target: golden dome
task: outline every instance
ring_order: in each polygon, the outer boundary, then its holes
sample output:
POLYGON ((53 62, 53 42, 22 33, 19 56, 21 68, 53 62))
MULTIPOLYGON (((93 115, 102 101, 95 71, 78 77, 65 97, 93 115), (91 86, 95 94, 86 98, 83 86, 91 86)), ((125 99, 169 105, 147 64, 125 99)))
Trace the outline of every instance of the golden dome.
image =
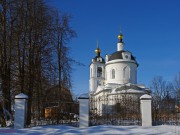
POLYGON ((121 32, 118 36, 118 39, 120 43, 124 43, 122 42, 123 38, 123 34, 121 32))
POLYGON ((98 48, 96 48, 95 53, 97 54, 101 52, 102 51, 98 48))
POLYGON ((118 39, 121 40, 123 39, 123 36, 121 32, 118 36, 118 39))
POLYGON ((95 51, 96 55, 99 56, 100 56, 101 50, 99 48, 98 39, 97 42, 97 47, 95 51))

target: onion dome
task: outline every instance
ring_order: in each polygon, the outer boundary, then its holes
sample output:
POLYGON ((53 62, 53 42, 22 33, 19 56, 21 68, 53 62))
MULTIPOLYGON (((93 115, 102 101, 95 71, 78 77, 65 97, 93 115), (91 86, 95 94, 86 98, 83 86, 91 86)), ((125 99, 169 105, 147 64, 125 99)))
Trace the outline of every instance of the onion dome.
POLYGON ((100 55, 101 51, 98 44, 98 40, 97 43, 97 48, 95 49, 96 57, 92 59, 92 62, 96 62, 105 63, 105 61, 100 55))
POLYGON ((101 49, 100 51, 99 47, 97 47, 95 51, 96 55, 99 56, 100 56, 101 49))
POLYGON ((121 32, 118 36, 118 41, 119 43, 123 43, 123 40, 122 42, 123 38, 123 34, 121 32))

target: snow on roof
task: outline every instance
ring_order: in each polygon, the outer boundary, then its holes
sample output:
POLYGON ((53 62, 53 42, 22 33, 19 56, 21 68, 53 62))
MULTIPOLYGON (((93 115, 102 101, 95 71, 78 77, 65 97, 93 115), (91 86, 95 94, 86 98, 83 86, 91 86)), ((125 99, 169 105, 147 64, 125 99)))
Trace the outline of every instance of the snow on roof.
POLYGON ((122 91, 117 90, 113 90, 111 93, 111 94, 122 93, 143 93, 145 92, 141 90, 129 89, 127 90, 120 90, 122 91))
POLYGON ((147 88, 142 84, 137 84, 138 87, 143 88, 147 88))
POLYGON ((98 86, 97 91, 96 89, 96 93, 104 89, 104 86, 98 86))

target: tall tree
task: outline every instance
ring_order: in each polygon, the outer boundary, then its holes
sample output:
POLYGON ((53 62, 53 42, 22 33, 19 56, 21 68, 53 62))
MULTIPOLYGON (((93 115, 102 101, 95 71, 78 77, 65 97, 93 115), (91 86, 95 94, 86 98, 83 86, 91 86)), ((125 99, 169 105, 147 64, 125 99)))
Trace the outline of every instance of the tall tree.
POLYGON ((10 29, 10 25, 8 20, 9 15, 8 11, 9 11, 8 3, 9 5, 8 1, 4 0, 0 1, 1 6, 0 17, 0 52, 0 73, 1 83, 2 93, 4 100, 4 106, 10 113, 11 111, 11 100, 10 93, 11 85, 10 87, 11 75, 11 45, 12 45, 10 41, 12 41, 9 34, 11 32, 7 31, 10 29), (9 39, 11 40, 8 40, 9 39))
POLYGON ((168 112, 169 112, 170 108, 174 109, 171 107, 174 106, 174 89, 172 83, 170 82, 165 81, 162 76, 157 76, 153 78, 151 86, 153 102, 152 103, 153 112, 153 116, 156 120, 160 115, 160 114, 162 115, 168 112), (169 103, 168 107, 167 104, 167 103, 169 103))
POLYGON ((68 49, 67 45, 72 38, 76 36, 76 34, 74 30, 69 26, 71 17, 69 15, 65 14, 59 14, 57 11, 56 14, 54 24, 54 41, 55 51, 57 56, 58 68, 58 77, 59 79, 58 84, 61 85, 61 81, 68 77, 70 73, 71 65, 70 61, 72 61, 72 58, 71 60, 68 53, 69 51, 69 47, 68 49))
MULTIPOLYGON (((11 113, 11 107, 12 97, 18 93, 22 92, 28 95, 28 107, 27 124, 29 125, 31 121, 32 110, 36 113, 41 114, 37 117, 40 118, 43 113, 43 105, 45 90, 53 85, 57 85, 56 81, 58 77, 59 90, 61 91, 61 87, 70 88, 71 84, 70 76, 71 70, 71 61, 73 61, 69 56, 69 49, 67 45, 71 38, 72 38, 76 35, 74 30, 70 26, 70 16, 64 13, 58 14, 57 11, 53 10, 47 6, 44 0, 0 0, 0 81, 1 85, 4 104, 2 105, 11 113), (56 13, 55 17, 54 15, 55 11, 56 13)), ((59 97, 63 95, 61 92, 58 93, 59 97)))
POLYGON ((71 60, 68 55, 68 50, 67 44, 70 40, 72 38, 76 36, 76 35, 75 31, 71 28, 69 24, 70 24, 70 16, 66 14, 60 14, 57 12, 55 12, 54 29, 54 41, 53 43, 54 45, 57 58, 58 79, 59 93, 58 91, 59 104, 61 104, 62 100, 62 87, 67 87, 65 88, 69 89, 71 85, 70 81, 71 65, 71 60))

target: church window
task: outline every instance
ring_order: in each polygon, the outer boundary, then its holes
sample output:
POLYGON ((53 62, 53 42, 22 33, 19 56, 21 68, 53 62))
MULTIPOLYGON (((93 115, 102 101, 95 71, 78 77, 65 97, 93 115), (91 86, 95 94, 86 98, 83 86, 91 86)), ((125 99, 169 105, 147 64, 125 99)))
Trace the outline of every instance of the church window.
POLYGON ((129 56, 127 55, 124 56, 126 57, 124 58, 129 59, 129 56))
POLYGON ((115 69, 112 69, 111 78, 114 79, 115 79, 115 69))
POLYGON ((130 69, 127 65, 123 70, 123 77, 125 80, 129 80, 130 78, 130 69))
POLYGON ((92 78, 92 69, 91 67, 90 75, 92 78))
POLYGON ((98 67, 97 70, 97 77, 102 77, 102 67, 98 67))

